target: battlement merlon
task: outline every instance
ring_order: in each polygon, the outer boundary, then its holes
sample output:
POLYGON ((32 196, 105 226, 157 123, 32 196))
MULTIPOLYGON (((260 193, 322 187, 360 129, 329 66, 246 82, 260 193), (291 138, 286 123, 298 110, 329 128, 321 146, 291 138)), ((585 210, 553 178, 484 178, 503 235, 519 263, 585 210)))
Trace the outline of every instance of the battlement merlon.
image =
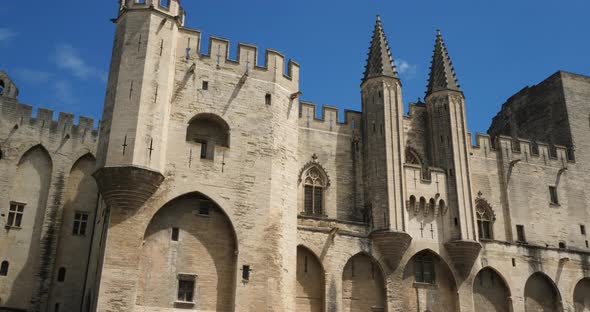
MULTIPOLYGON (((534 144, 529 140, 525 139, 513 139, 512 137, 500 135, 494 141, 489 134, 476 133, 476 144, 471 146, 471 151, 473 155, 485 158, 497 158, 499 153, 511 159, 520 159, 529 162, 541 163, 547 165, 561 167, 566 167, 568 163, 575 163, 574 159, 567 147, 559 145, 554 145, 552 149, 550 144, 538 142, 534 144)), ((472 143, 472 134, 468 132, 468 139, 472 143)))
POLYGON ((59 111, 57 120, 53 118, 55 111, 44 108, 38 108, 36 118, 32 117, 33 110, 32 106, 11 100, 0 98, 0 114, 2 121, 15 129, 25 126, 39 129, 39 131, 47 131, 51 134, 59 134, 64 136, 68 135, 73 138, 80 137, 90 136, 94 138, 98 138, 98 129, 94 127, 94 119, 89 117, 81 116, 78 119, 78 123, 75 123, 75 115, 59 111))
POLYGON ((266 49, 265 54, 265 61, 262 65, 258 65, 258 50, 257 46, 246 43, 238 43, 237 48, 237 59, 230 59, 230 40, 215 36, 210 36, 208 42, 208 53, 204 53, 201 48, 203 39, 200 31, 182 26, 179 30, 179 37, 177 41, 177 51, 176 56, 178 61, 187 63, 189 67, 194 64, 198 65, 203 64, 210 68, 217 70, 228 70, 240 76, 245 75, 252 78, 264 80, 281 84, 291 90, 295 90, 299 91, 299 73, 300 67, 298 63, 290 58, 286 64, 286 57, 281 53, 272 49, 266 49))
POLYGON ((336 107, 323 104, 321 117, 317 118, 317 105, 314 103, 301 100, 299 108, 299 126, 303 128, 308 128, 317 130, 330 131, 346 134, 360 133, 362 124, 362 113, 357 111, 348 110, 344 110, 344 119, 341 123, 339 115, 339 109, 336 107))

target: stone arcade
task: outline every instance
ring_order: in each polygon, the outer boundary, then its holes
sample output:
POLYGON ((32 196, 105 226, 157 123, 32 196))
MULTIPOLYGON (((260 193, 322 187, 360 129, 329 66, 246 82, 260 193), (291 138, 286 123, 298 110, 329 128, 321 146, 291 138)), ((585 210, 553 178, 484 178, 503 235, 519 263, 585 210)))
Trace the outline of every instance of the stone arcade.
POLYGON ((474 146, 465 119, 465 100, 440 31, 436 36, 430 76, 424 102, 410 103, 408 115, 403 111, 402 88, 380 18, 376 21, 362 84, 362 112, 346 111, 342 119, 337 108, 324 106, 319 119, 315 104, 299 101, 299 65, 273 50, 266 50, 264 66, 259 66, 257 47, 239 43, 237 60, 229 59, 229 41, 218 37, 202 38, 199 31, 185 27, 185 13, 177 0, 125 0, 119 9, 103 118, 96 130, 91 119, 63 113, 54 121, 52 111, 40 108, 33 119, 31 106, 17 102, 18 89, 6 73, 0 72, 0 214, 5 227, 0 233, 0 311, 315 311, 528 311, 590 311, 590 268, 587 229, 590 217, 590 77, 561 72, 512 96, 494 119, 487 135, 476 134, 474 146), (200 52, 205 44, 210 54, 200 52))

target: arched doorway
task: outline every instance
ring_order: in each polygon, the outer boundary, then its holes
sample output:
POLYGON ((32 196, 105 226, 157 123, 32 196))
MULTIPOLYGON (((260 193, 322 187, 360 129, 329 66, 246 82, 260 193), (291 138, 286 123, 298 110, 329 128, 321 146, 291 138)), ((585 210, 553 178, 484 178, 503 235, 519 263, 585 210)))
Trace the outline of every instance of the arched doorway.
POLYGON ((384 278, 380 266, 369 256, 363 253, 361 253, 352 257, 347 263, 343 270, 342 283, 343 311, 348 311, 352 312, 359 311, 371 311, 377 312, 386 311, 386 298, 384 278))
POLYGON ((584 278, 578 282, 575 288, 574 293, 574 300, 575 312, 590 312, 590 278, 584 278))
POLYGON ((325 277, 323 266, 315 254, 314 254, 308 249, 302 246, 297 246, 297 274, 296 305, 296 312, 324 312, 325 277))
POLYGON ((486 267, 479 271, 474 281, 473 288, 473 292, 475 308, 475 311, 482 312, 507 312, 511 311, 510 291, 503 278, 494 270, 492 268, 486 267))
POLYGON ((424 250, 414 255, 408 262, 404 270, 402 285, 403 289, 400 292, 402 297, 403 311, 457 312, 458 311, 457 288, 455 279, 448 265, 441 257, 431 250, 424 250))
POLYGON ((525 311, 530 312, 558 312, 563 311, 560 294, 552 280, 547 276, 540 272, 535 272, 527 281, 525 287, 525 311))
POLYGON ((180 197, 163 206, 154 216, 148 226, 144 237, 142 257, 140 261, 138 296, 136 302, 140 306, 154 308, 187 308, 205 311, 229 311, 233 310, 236 269, 237 242, 234 230, 230 220, 218 205, 199 193, 192 193, 180 197))

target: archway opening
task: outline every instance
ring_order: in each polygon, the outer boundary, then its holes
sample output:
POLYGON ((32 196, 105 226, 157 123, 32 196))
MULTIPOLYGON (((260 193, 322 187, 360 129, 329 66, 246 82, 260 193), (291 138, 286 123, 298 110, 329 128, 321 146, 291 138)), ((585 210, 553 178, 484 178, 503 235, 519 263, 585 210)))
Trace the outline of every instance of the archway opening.
POLYGON ((319 312, 324 311, 325 279, 324 270, 322 265, 317 256, 308 249, 302 246, 297 246, 297 272, 296 307, 296 311, 301 312, 319 312))
POLYGON ((488 267, 479 271, 474 281, 473 288, 475 310, 483 312, 511 312, 510 291, 503 278, 494 270, 488 267))
POLYGON ((368 311, 379 312, 386 311, 386 299, 385 286, 383 274, 381 269, 377 262, 368 255, 362 253, 354 256, 349 260, 343 270, 342 283, 343 311, 368 311))
POLYGON ((544 274, 540 272, 535 272, 527 281, 525 287, 525 311, 530 312, 550 312, 563 311, 560 294, 552 280, 544 274))
POLYGON ((578 282, 575 288, 574 293, 574 302, 575 312, 590 312, 590 278, 585 278, 578 282))
POLYGON ((165 205, 154 215, 145 232, 139 271, 139 289, 136 303, 141 306, 152 308, 196 308, 203 311, 233 311, 237 256, 237 241, 231 221, 218 205, 200 193, 191 193, 173 200, 165 205))
POLYGON ((220 117, 216 115, 203 113, 198 115, 190 120, 187 130, 186 141, 200 144, 201 148, 200 155, 201 159, 213 159, 215 150, 215 146, 229 147, 230 129, 228 124, 220 117))

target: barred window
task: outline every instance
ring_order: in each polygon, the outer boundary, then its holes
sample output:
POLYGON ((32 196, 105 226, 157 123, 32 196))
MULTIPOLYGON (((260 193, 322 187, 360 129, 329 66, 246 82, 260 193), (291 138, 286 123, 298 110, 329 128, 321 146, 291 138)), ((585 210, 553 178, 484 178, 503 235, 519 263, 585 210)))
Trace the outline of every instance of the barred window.
POLYGON ((88 213, 82 212, 76 212, 75 215, 72 234, 78 236, 84 236, 86 233, 87 226, 89 215, 88 213))
POLYGON ((25 204, 23 203, 11 202, 10 205, 8 217, 7 221, 6 226, 19 228, 21 227, 24 211, 25 204))

